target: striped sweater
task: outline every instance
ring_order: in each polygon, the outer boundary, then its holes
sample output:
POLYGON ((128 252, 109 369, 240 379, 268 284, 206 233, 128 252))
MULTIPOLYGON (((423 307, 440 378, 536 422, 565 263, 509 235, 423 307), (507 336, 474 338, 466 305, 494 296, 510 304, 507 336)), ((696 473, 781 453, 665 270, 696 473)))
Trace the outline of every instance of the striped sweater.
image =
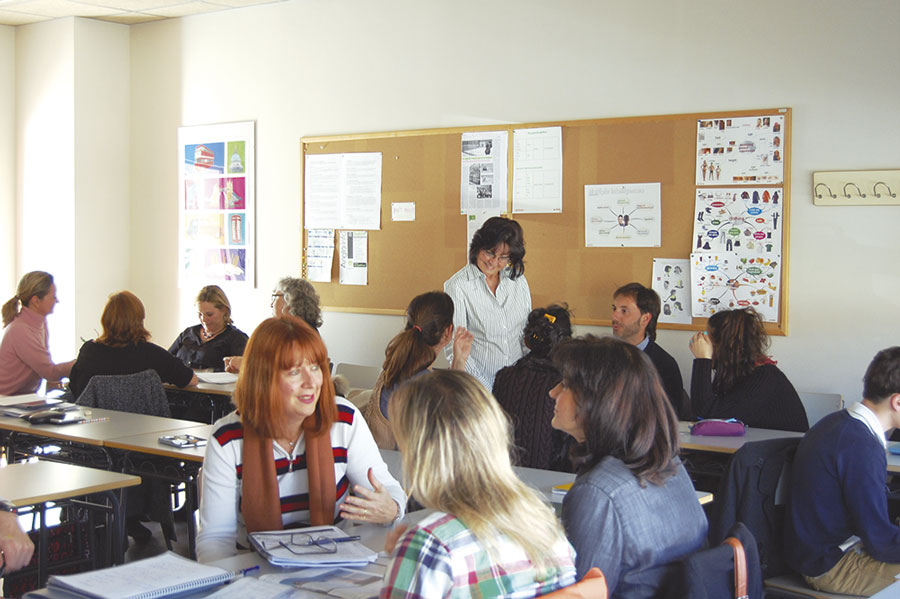
MULTIPOLYGON (((232 413, 216 422, 213 436, 208 443, 201 478, 202 488, 200 510, 200 524, 197 542, 198 561, 207 562, 236 554, 236 543, 248 548, 246 530, 240 510, 242 475, 242 455, 243 429, 238 414, 232 413)), ((335 466, 336 496, 335 516, 337 520, 340 506, 352 485, 362 485, 371 489, 367 476, 368 469, 373 467, 376 478, 384 485, 400 507, 402 516, 406 503, 406 497, 399 483, 391 476, 363 419, 354 406, 343 398, 337 397, 339 417, 330 430, 335 466)), ((304 437, 302 437, 291 453, 274 442, 273 450, 281 504, 282 521, 285 525, 307 522, 309 518, 309 501, 304 437)))

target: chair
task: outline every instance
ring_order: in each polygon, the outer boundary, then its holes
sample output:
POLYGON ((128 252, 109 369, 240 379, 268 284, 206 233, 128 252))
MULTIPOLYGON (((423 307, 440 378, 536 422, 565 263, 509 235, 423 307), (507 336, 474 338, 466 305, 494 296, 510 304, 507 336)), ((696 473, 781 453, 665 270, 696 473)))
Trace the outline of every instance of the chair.
POLYGON ((376 366, 369 366, 345 363, 338 363, 334 369, 334 375, 344 375, 350 382, 351 389, 373 389, 381 372, 381 368, 376 366))
POLYGON ((841 394, 829 393, 803 392, 797 392, 800 398, 806 412, 809 425, 811 427, 825 416, 835 411, 843 409, 844 403, 841 394))
MULTIPOLYGON (((155 370, 149 369, 137 373, 126 375, 96 375, 92 377, 76 402, 77 405, 170 418, 171 414, 165 390, 158 374, 155 370)), ((149 479, 136 488, 127 490, 127 520, 149 514, 152 519, 160 523, 168 550, 172 550, 172 541, 177 539, 175 531, 171 496, 172 492, 171 486, 161 480, 149 479)))
POLYGON ((541 596, 548 599, 607 599, 608 595, 608 589, 605 577, 599 567, 592 567, 581 580, 569 586, 541 596))
POLYGON ((134 374, 124 375, 96 375, 92 377, 75 403, 87 407, 95 407, 163 417, 171 417, 168 400, 159 375, 155 370, 149 369, 134 374))
POLYGON ((763 599, 763 588, 756 542, 751 532, 739 521, 732 528, 729 535, 720 545, 695 552, 687 557, 669 565, 670 571, 665 584, 661 587, 663 599, 717 599, 728 596, 738 599, 763 599))
POLYGON ((784 561, 782 553, 783 542, 782 537, 784 513, 783 501, 776 501, 776 495, 788 485, 781 484, 786 463, 790 464, 800 440, 799 436, 746 443, 733 456, 715 494, 710 517, 709 541, 712 546, 721 543, 735 524, 742 521, 756 539, 763 579, 788 573, 790 569, 784 561))

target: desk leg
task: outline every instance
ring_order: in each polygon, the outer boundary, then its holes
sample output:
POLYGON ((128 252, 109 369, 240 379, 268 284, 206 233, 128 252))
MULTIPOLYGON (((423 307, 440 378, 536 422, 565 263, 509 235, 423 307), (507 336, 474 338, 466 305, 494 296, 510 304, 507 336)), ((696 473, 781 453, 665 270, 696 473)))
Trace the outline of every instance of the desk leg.
POLYGON ((46 586, 48 575, 49 549, 49 536, 46 524, 46 505, 42 503, 38 506, 40 530, 39 528, 38 581, 39 587, 42 588, 46 586))
POLYGON ((196 560, 196 533, 195 510, 194 490, 197 480, 197 476, 189 476, 185 484, 185 504, 187 523, 187 529, 189 549, 189 554, 192 559, 196 560))

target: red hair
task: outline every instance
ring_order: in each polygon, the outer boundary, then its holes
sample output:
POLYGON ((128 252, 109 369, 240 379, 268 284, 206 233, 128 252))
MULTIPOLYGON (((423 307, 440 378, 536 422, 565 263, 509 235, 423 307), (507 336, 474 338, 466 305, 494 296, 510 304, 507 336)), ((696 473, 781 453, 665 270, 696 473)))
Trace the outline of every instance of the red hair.
POLYGON ((285 405, 279 389, 279 379, 282 370, 286 370, 306 359, 318 365, 324 377, 314 413, 303 422, 304 431, 313 437, 327 432, 338 417, 333 383, 331 378, 327 350, 318 333, 302 320, 292 316, 286 316, 264 320, 252 334, 243 354, 243 360, 233 396, 234 402, 241 416, 242 425, 253 429, 260 437, 273 438, 286 434, 281 428, 285 421, 285 405))

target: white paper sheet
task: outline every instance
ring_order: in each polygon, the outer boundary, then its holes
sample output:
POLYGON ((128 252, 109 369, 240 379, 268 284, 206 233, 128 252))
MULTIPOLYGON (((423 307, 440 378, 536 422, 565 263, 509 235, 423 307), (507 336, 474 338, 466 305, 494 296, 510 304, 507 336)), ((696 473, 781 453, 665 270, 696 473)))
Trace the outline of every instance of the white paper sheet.
POLYGON ((415 202, 395 202, 391 204, 391 213, 392 221, 400 222, 403 221, 415 221, 415 202))
POLYGON ((718 253, 692 253, 691 257, 692 315, 698 317, 707 317, 719 311, 751 307, 761 314, 764 321, 776 323, 778 315, 781 274, 781 256, 769 256, 751 257, 741 256, 733 252, 722 252, 718 253))
POLYGON ((677 259, 653 258, 652 287, 657 293, 661 300, 661 310, 658 321, 663 323, 692 324, 690 263, 690 259, 677 259))
POLYGON ((694 225, 692 243, 694 252, 713 252, 732 251, 744 256, 774 255, 781 254, 783 220, 782 203, 783 187, 766 188, 702 188, 697 190, 694 225))
POLYGON ((306 229, 323 228, 380 230, 382 161, 382 153, 348 153, 344 154, 310 154, 306 155, 304 206, 304 225, 306 229))
POLYGON ((340 228, 380 230, 382 157, 381 153, 349 153, 343 155, 341 190, 341 223, 340 228))
POLYGON ((779 115, 697 120, 697 137, 696 186, 714 185, 781 184, 784 179, 784 115, 779 115))
POLYGON ((339 231, 340 243, 339 251, 340 259, 340 268, 339 283, 350 285, 367 285, 367 231, 339 231))
POLYGON ((513 169, 513 213, 560 213, 562 209, 562 127, 557 127, 543 128, 516 129, 513 133, 514 152, 513 169))
POLYGON ((659 247, 661 236, 661 183, 634 184, 585 185, 585 247, 659 247))
POLYGON ((330 282, 332 269, 335 244, 334 237, 334 229, 309 229, 307 233, 307 279, 314 282, 330 282))
POLYGON ((505 212, 507 206, 508 134, 506 131, 463 133, 461 137, 461 191, 460 212, 466 214, 481 211, 505 212))
POLYGON ((330 228, 337 228, 341 227, 340 218, 340 175, 342 159, 340 154, 333 154, 311 155, 306 156, 304 202, 305 209, 304 225, 307 229, 330 228))

